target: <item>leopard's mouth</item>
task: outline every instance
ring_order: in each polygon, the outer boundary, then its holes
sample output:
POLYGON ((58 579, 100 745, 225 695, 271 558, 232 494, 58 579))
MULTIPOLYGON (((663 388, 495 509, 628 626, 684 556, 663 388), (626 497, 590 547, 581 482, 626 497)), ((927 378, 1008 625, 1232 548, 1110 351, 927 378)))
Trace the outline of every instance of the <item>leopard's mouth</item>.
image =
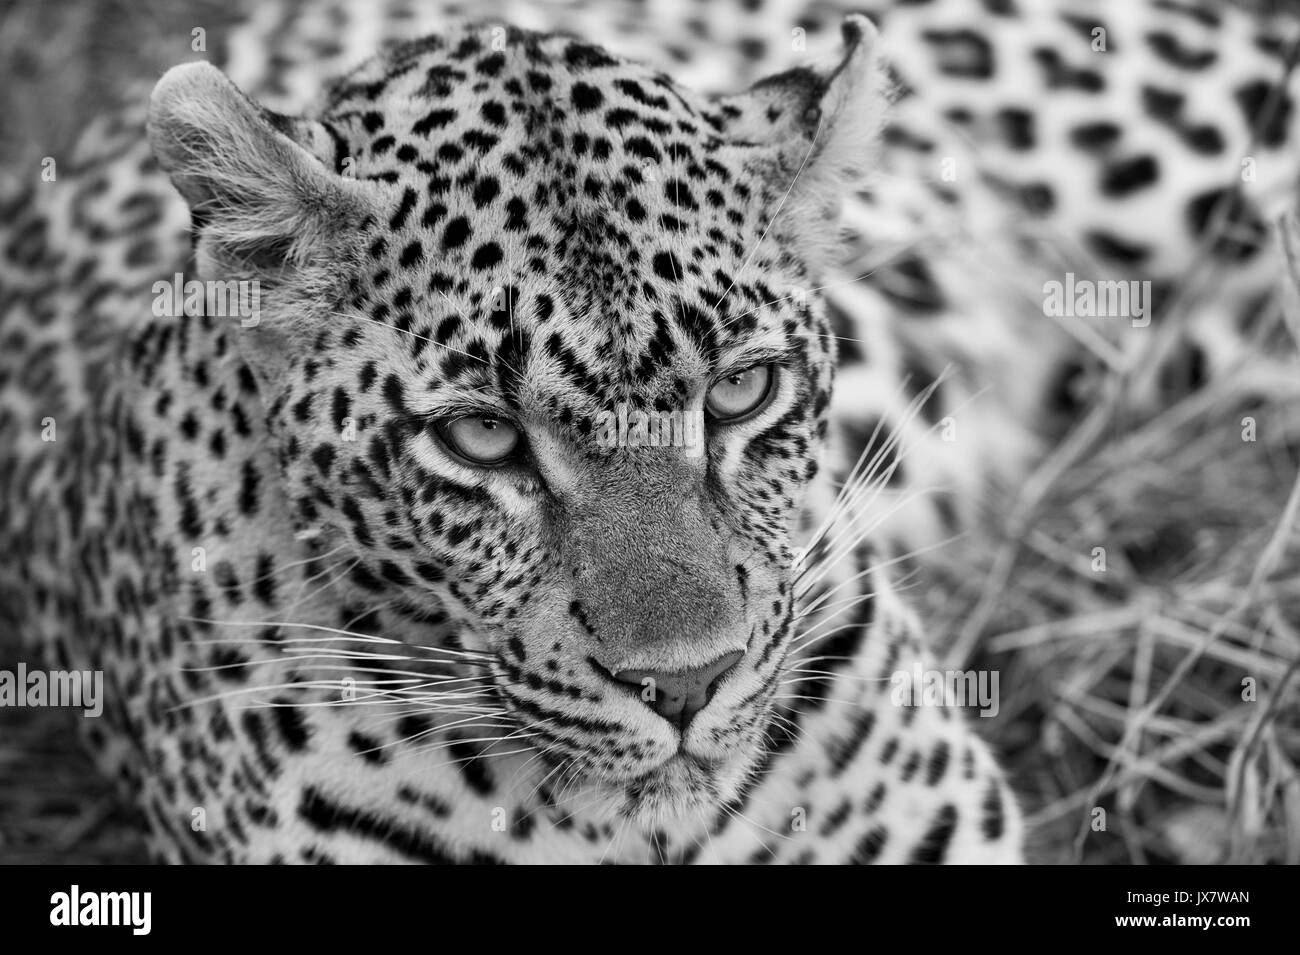
MULTIPOLYGON (((646 704, 640 685, 623 680, 590 655, 581 661, 585 666, 564 672, 597 677, 600 683, 583 702, 603 703, 574 711, 516 692, 505 676, 493 673, 497 695, 523 733, 532 737, 539 771, 552 777, 542 796, 564 800, 585 792, 597 813, 643 825, 712 821, 720 810, 739 796, 763 756, 774 685, 764 685, 747 693, 724 680, 686 720, 678 721, 676 712, 663 713, 646 704)), ((678 695, 665 696, 670 704, 682 698, 678 695)))

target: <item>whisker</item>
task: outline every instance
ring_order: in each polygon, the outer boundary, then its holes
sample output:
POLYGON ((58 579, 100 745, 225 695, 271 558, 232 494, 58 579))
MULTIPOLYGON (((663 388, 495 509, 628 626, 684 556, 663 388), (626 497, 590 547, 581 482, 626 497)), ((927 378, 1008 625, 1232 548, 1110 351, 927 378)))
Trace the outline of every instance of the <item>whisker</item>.
MULTIPOLYGON (((442 647, 432 647, 408 644, 395 639, 359 633, 322 625, 284 621, 223 621, 198 617, 180 616, 179 619, 215 625, 257 627, 261 628, 278 627, 293 627, 335 634, 337 638, 394 645, 473 659, 492 659, 487 655, 474 651, 458 650, 442 647)), ((285 638, 275 643, 309 642, 313 640, 324 640, 330 638, 285 638)))

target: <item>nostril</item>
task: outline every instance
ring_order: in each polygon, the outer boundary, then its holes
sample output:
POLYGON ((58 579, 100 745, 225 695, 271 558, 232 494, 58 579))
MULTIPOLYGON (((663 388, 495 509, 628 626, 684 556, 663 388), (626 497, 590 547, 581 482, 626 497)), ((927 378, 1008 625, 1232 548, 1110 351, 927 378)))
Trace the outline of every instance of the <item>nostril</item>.
POLYGON ((611 674, 615 681, 640 688, 642 700, 659 714, 684 730, 695 714, 705 707, 715 694, 722 679, 743 657, 742 651, 732 651, 702 666, 683 671, 667 671, 628 669, 611 674))

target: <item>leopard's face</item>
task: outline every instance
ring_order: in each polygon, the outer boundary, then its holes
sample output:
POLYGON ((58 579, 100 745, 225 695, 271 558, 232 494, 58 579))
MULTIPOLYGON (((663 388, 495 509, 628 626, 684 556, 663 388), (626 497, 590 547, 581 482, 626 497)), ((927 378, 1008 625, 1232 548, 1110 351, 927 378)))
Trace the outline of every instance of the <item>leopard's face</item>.
MULTIPOLYGON (((836 145, 832 135, 817 143, 833 84, 811 71, 776 79, 733 101, 707 101, 660 75, 573 39, 485 28, 400 46, 341 82, 318 123, 255 114, 249 121, 277 130, 277 160, 293 167, 292 200, 304 217, 277 248, 260 325, 242 338, 258 380, 298 524, 349 559, 348 584, 381 603, 452 623, 460 648, 480 656, 472 674, 493 690, 525 739, 567 777, 608 791, 623 813, 648 818, 712 808, 734 795, 762 754, 772 700, 793 630, 791 535, 824 438, 835 350, 814 286, 814 230, 833 230, 833 200, 809 158, 836 145), (796 173, 807 166, 812 193, 795 192, 796 173)), ((200 265, 210 272, 254 261, 236 223, 224 234, 219 225, 200 241, 200 265)), ((160 152, 183 191, 194 186, 164 147, 160 152)), ((155 94, 154 136, 169 123, 155 94)))

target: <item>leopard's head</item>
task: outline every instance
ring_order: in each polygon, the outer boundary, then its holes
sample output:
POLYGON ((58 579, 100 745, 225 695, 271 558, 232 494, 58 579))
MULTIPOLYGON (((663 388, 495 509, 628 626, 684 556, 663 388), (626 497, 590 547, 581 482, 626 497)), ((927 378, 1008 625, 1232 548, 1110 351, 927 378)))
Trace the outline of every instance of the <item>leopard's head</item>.
POLYGON ((734 795, 758 760, 792 632, 792 540, 825 435, 834 361, 833 341, 815 285, 836 248, 840 204, 867 171, 883 94, 870 22, 854 16, 843 24, 844 53, 833 65, 773 75, 734 97, 706 99, 653 70, 572 38, 484 25, 396 46, 343 79, 313 118, 286 118, 256 106, 210 65, 179 66, 161 79, 150 106, 152 148, 196 213, 196 265, 204 279, 260 281, 261 317, 239 332, 240 354, 255 375, 297 523, 325 535, 352 560, 346 584, 380 602, 445 615, 525 738, 568 774, 609 792, 622 812, 647 818, 711 807, 734 795))

